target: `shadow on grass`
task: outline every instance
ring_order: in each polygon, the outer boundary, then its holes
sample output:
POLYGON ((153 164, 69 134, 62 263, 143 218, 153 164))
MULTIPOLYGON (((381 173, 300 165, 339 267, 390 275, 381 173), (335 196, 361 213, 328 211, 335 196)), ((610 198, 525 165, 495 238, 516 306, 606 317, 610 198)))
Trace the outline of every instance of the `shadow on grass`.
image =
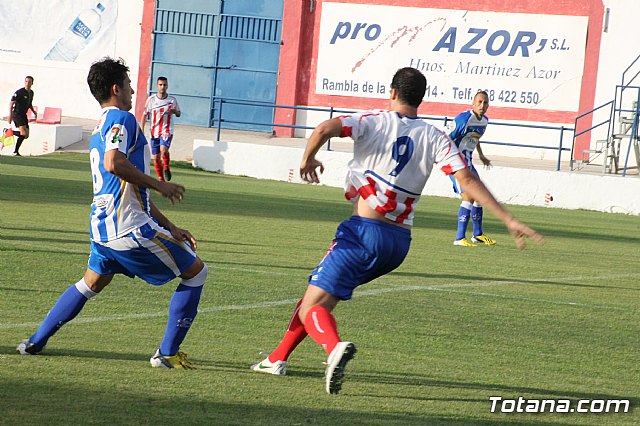
POLYGON ((33 289, 26 288, 20 287, 12 287, 0 286, 0 292, 24 292, 45 293, 53 293, 58 294, 61 292, 58 290, 50 290, 41 288, 33 289))
MULTIPOLYGON (((567 280, 555 281, 553 279, 545 280, 539 280, 533 279, 529 280, 521 279, 505 278, 485 277, 477 275, 469 276, 468 275, 446 274, 416 273, 411 272, 397 271, 388 275, 389 277, 396 276, 402 276, 414 278, 433 278, 457 280, 476 282, 500 282, 522 284, 547 285, 591 288, 598 288, 615 289, 640 291, 640 287, 623 287, 608 285, 600 285, 590 284, 572 283, 567 280)), ((576 278, 577 281, 582 280, 588 280, 589 277, 576 278)))
POLYGON ((629 396, 605 394, 593 392, 586 392, 567 391, 556 389, 549 389, 521 386, 511 386, 498 384, 452 381, 446 381, 434 379, 428 376, 414 373, 409 374, 399 374, 384 372, 369 374, 352 373, 348 376, 348 380, 354 382, 373 383, 391 385, 414 386, 440 387, 456 389, 473 389, 491 391, 506 397, 505 395, 534 395, 538 398, 544 398, 587 399, 624 399, 629 400, 632 407, 638 406, 640 399, 636 396, 629 396))
MULTIPOLYGON (((82 255, 88 258, 89 254, 89 242, 87 242, 87 249, 82 251, 68 250, 62 250, 58 248, 47 249, 31 248, 24 248, 10 247, 0 248, 0 252, 6 251, 7 252, 39 253, 52 254, 61 254, 78 255, 82 255)), ((31 240, 27 238, 23 238, 19 240, 20 242, 31 241, 31 240)), ((74 241, 74 243, 79 243, 79 241, 74 241)))
MULTIPOLYGON (((83 351, 67 354, 63 351, 54 351, 48 356, 68 356, 71 363, 75 357, 141 362, 148 373, 117 380, 117 387, 112 380, 105 381, 98 363, 86 381, 56 378, 50 380, 40 375, 37 381, 25 374, 24 380, 16 380, 3 375, 0 396, 4 404, 2 421, 9 425, 23 423, 25 414, 29 413, 29 423, 53 425, 82 424, 172 424, 278 425, 309 424, 383 425, 392 424, 415 425, 506 425, 510 424, 549 425, 557 423, 548 417, 534 416, 521 417, 498 415, 482 418, 474 418, 462 413, 456 416, 433 413, 390 413, 376 407, 376 398, 386 407, 396 399, 406 399, 418 402, 445 402, 459 405, 484 403, 489 407, 489 401, 482 398, 401 395, 387 394, 359 393, 357 383, 382 385, 434 387, 454 389, 471 389, 494 392, 508 398, 512 395, 528 395, 542 399, 556 398, 583 399, 630 399, 635 407, 639 400, 622 396, 591 393, 565 392, 561 390, 436 380, 426 376, 385 373, 373 374, 352 374, 347 377, 349 386, 338 396, 327 396, 322 390, 322 373, 298 373, 291 377, 309 377, 319 382, 317 398, 325 408, 302 407, 300 400, 289 403, 274 396, 275 401, 257 402, 255 396, 247 395, 243 401, 233 401, 240 396, 227 396, 224 386, 192 388, 194 381, 193 376, 214 374, 221 369, 239 372, 238 364, 223 364, 211 362, 212 366, 203 365, 201 369, 189 372, 154 370, 147 366, 147 355, 83 351), (371 401, 368 410, 344 408, 344 402, 351 399, 361 405, 363 401, 371 401), (167 381, 179 387, 179 392, 166 393, 162 391, 162 384, 167 381)), ((279 385, 283 386, 283 395, 291 395, 291 382, 284 378, 265 378, 272 380, 271 392, 277 392, 279 385)), ((252 376, 263 381, 243 364, 242 370, 250 381, 252 376)), ((46 356, 32 357, 35 361, 46 365, 46 356)), ((3 347, 1 352, 8 352, 9 348, 3 347)))
MULTIPOLYGON (((304 399, 288 401, 277 394, 270 396, 239 395, 236 388, 227 394, 224 386, 202 386, 194 387, 194 383, 203 381, 202 375, 216 374, 215 369, 204 369, 186 372, 180 371, 155 370, 145 366, 148 371, 128 377, 106 379, 100 365, 96 363, 89 376, 80 375, 67 378, 39 375, 36 381, 27 371, 19 381, 4 375, 1 379, 0 397, 3 402, 2 422, 8 424, 23 424, 26 412, 30 424, 64 425, 73 424, 166 424, 285 425, 315 424, 326 425, 385 425, 392 424, 415 425, 505 425, 510 424, 549 425, 555 422, 529 416, 525 419, 509 416, 496 415, 489 418, 474 418, 462 413, 454 416, 435 413, 391 413, 375 406, 375 398, 384 398, 387 406, 395 395, 374 395, 354 393, 355 383, 351 390, 338 396, 327 396, 322 389, 322 378, 312 374, 320 383, 315 399, 322 408, 304 406, 304 399), (168 381, 178 392, 164 392, 162 386, 168 381), (368 400, 374 402, 365 410, 360 406, 368 400), (358 404, 347 404, 350 399, 358 404)), ((348 377, 351 382, 370 381, 381 383, 474 388, 509 391, 509 387, 504 388, 463 383, 413 380, 407 383, 379 375, 355 375, 348 377)), ((89 357, 98 359, 144 361, 141 355, 80 351, 74 351, 72 356, 60 352, 58 356, 69 356, 69 363, 76 357, 89 357)), ((488 402, 477 398, 438 398, 424 398, 425 401, 445 401, 462 404, 488 402)), ((288 378, 269 378, 285 387, 282 394, 293 397, 288 378)), ((46 357, 33 357, 36 362, 46 364, 46 357)), ((244 366, 247 376, 256 376, 244 366)), ((271 392, 277 392, 278 385, 270 387, 271 392)))
POLYGON ((72 239, 52 238, 48 238, 33 236, 29 237, 21 236, 9 236, 3 235, 2 239, 6 241, 22 241, 20 242, 28 241, 33 242, 56 243, 65 244, 63 243, 77 244, 83 240, 88 244, 89 240, 89 236, 88 232, 84 232, 84 238, 80 239, 72 239))
MULTIPOLYGON (((39 227, 32 226, 16 227, 12 227, 4 226, 0 225, 0 230, 15 231, 21 232, 24 231, 30 232, 32 231, 42 233, 44 233, 74 234, 86 236, 88 239, 88 231, 84 230, 72 230, 66 229, 62 230, 58 228, 58 229, 39 227)), ((88 210, 87 212, 87 219, 88 217, 88 210)))
MULTIPOLYGON (((454 389, 466 389, 490 391, 507 398, 511 395, 527 395, 531 398, 550 399, 620 399, 629 400, 632 407, 640 406, 640 400, 637 396, 606 394, 594 392, 580 392, 534 387, 505 385, 499 384, 441 380, 414 372, 410 374, 386 372, 366 373, 348 372, 345 376, 345 383, 359 383, 382 385, 449 388, 454 389)), ((148 359, 151 354, 77 350, 67 350, 63 348, 55 348, 50 350, 46 348, 44 353, 33 358, 63 357, 102 360, 118 360, 139 362, 142 369, 148 367, 148 359)), ((233 362, 217 360, 208 360, 189 357, 198 370, 210 372, 225 371, 245 375, 249 378, 258 375, 249 369, 251 361, 243 362, 233 362)), ((287 371, 287 377, 294 377, 324 380, 324 372, 321 368, 314 370, 300 368, 287 371)), ((17 355, 14 346, 0 346, 0 353, 17 355)), ((393 398, 393 395, 367 395, 362 396, 393 398)), ((442 398, 421 398, 417 399, 436 400, 447 400, 442 398)), ((286 385, 285 379, 277 377, 273 380, 283 380, 283 384, 286 385)), ((466 399, 466 401, 479 401, 486 402, 486 400, 466 399)), ((359 394, 350 392, 351 396, 359 394)))

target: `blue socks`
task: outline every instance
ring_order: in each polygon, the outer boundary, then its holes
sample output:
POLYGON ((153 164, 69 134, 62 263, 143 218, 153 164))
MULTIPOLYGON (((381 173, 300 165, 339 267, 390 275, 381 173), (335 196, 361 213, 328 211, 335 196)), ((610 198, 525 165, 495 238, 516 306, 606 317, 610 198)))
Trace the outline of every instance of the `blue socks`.
MULTIPOLYGON (((169 308, 169 318, 164 338, 160 347, 161 354, 170 356, 176 354, 190 327, 197 313, 197 309, 201 295, 203 286, 208 274, 208 269, 205 264, 203 268, 195 277, 188 280, 183 279, 173 295, 169 308)), ((65 324, 75 318, 83 308, 88 299, 96 295, 87 285, 83 278, 81 280, 67 289, 60 297, 51 309, 35 333, 30 337, 29 341, 34 344, 38 352, 42 350, 52 336, 65 324)))
POLYGON ((456 237, 456 241, 465 238, 467 228, 471 214, 472 204, 467 201, 462 201, 459 208, 458 217, 458 225, 456 237))
POLYGON ((171 356, 177 353, 180 345, 184 339, 197 313, 197 309, 202 291, 203 286, 195 287, 190 287, 180 284, 177 288, 170 302, 168 324, 160 348, 160 354, 171 356))
POLYGON ((197 309, 200 299, 204 283, 208 273, 208 269, 206 265, 194 278, 187 280, 183 280, 178 286, 171 300, 169 308, 169 314, 167 326, 160 348, 160 354, 168 356, 172 356, 176 354, 188 331, 197 313, 197 309))
POLYGON ((35 333, 30 337, 29 341, 35 345, 38 351, 41 351, 47 343, 48 339, 52 336, 66 323, 72 320, 82 309, 89 298, 97 295, 86 284, 82 278, 79 282, 69 287, 60 297, 51 309, 35 333))
POLYGON ((478 204, 475 201, 471 210, 471 214, 474 232, 473 231, 473 236, 478 236, 483 234, 482 226, 483 214, 483 207, 478 204))

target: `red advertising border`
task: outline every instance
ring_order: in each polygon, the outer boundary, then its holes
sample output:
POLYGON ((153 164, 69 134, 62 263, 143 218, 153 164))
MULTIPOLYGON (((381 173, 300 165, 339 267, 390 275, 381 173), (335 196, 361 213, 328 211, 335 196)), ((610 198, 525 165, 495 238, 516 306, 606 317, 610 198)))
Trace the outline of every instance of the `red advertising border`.
POLYGON ((153 33, 155 9, 155 0, 144 0, 141 28, 138 78, 136 86, 136 100, 134 113, 138 119, 141 117, 144 110, 144 106, 148 95, 149 81, 150 75, 153 44, 153 33))

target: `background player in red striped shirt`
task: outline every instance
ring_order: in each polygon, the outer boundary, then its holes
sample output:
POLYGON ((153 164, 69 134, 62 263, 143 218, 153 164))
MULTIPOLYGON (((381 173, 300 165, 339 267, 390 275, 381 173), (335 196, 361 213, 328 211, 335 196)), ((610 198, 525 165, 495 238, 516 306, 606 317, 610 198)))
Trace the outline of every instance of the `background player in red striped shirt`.
POLYGON ((169 151, 173 136, 174 128, 173 114, 177 117, 181 117, 181 111, 177 99, 167 93, 168 87, 168 82, 167 78, 162 76, 157 78, 157 93, 148 97, 145 106, 144 114, 140 123, 143 134, 147 118, 151 121, 151 134, 150 138, 151 152, 154 157, 154 165, 156 173, 160 181, 171 181, 170 160, 170 155, 169 151))

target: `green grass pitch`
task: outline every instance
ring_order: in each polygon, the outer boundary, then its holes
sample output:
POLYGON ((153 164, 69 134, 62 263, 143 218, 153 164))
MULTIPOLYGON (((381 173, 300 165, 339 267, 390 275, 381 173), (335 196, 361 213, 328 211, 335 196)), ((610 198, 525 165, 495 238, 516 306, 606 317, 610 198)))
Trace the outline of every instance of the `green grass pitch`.
POLYGON ((348 368, 341 395, 324 394, 324 353, 310 338, 303 342, 290 359, 287 378, 253 373, 247 368, 279 342, 295 303, 305 288, 307 276, 323 256, 340 221, 348 217, 351 209, 339 189, 210 174, 176 162, 173 168, 174 181, 186 185, 186 200, 174 207, 157 195, 153 196, 160 209, 179 226, 189 229, 199 241, 199 254, 211 267, 198 315, 182 348, 199 368, 192 371, 151 369, 148 361, 163 337, 168 303, 177 281, 158 288, 119 275, 99 296, 90 300, 81 314, 51 339, 42 357, 17 356, 15 346, 31 334, 60 294, 83 275, 88 257, 88 218, 91 199, 91 178, 87 154, 57 154, 41 157, 0 157, 0 424, 105 424, 353 425, 606 424, 640 424, 640 221, 639 217, 583 211, 511 206, 512 213, 545 235, 547 243, 518 251, 502 224, 486 212, 485 232, 498 240, 496 247, 452 247, 459 200, 425 196, 418 205, 410 255, 398 270, 358 289, 353 300, 339 305, 335 312, 342 338, 356 342, 359 352, 348 368), (490 413, 490 397, 539 399, 629 399, 632 409, 628 414, 490 413))

